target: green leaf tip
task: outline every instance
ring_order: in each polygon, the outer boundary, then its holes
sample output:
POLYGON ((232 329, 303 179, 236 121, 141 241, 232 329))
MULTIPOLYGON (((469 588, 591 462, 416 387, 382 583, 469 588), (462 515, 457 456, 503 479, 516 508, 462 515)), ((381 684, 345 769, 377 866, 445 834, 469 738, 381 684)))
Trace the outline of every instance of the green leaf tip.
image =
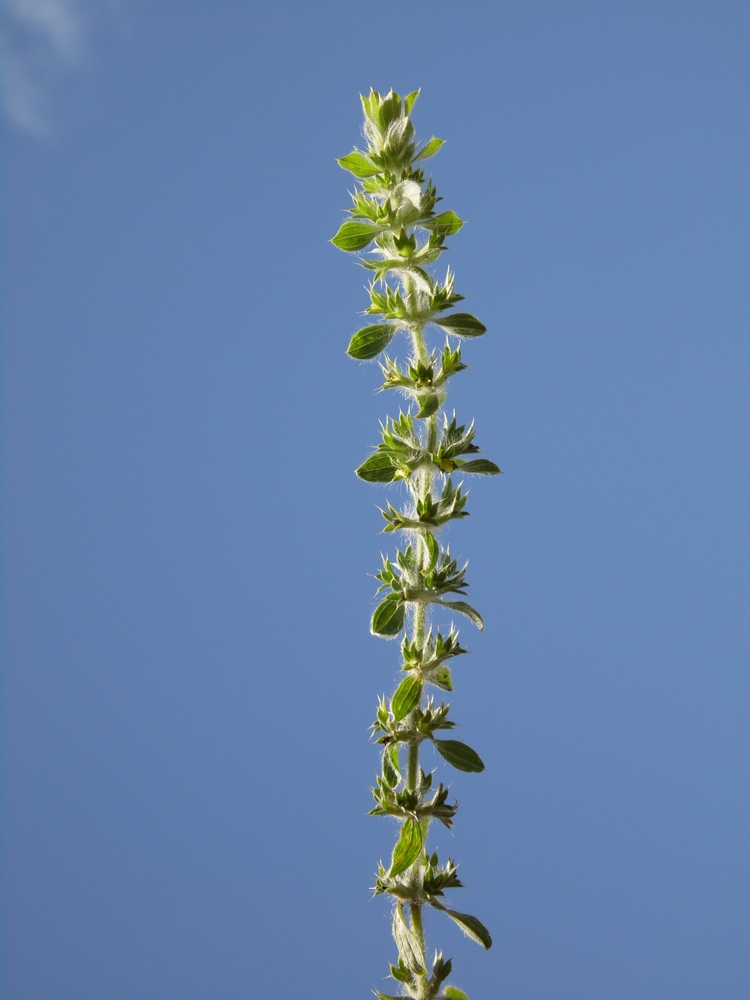
POLYGON ((417 859, 422 851, 423 843, 423 835, 421 824, 413 818, 409 818, 402 824, 400 835, 394 849, 388 877, 392 878, 405 872, 417 859))
POLYGON ((456 611, 468 617, 478 627, 481 632, 484 628, 484 623, 480 614, 471 606, 467 602, 461 601, 442 601, 441 605, 456 611))
POLYGON ((331 241, 337 248, 349 252, 356 252, 364 249, 382 232, 382 228, 368 223, 352 221, 345 221, 331 241))
POLYGON ((496 475, 501 473, 500 468, 494 463, 485 459, 477 459, 466 461, 458 460, 456 463, 456 470, 462 473, 488 475, 496 475))
POLYGON ((391 637, 398 635, 404 627, 405 619, 405 607, 403 603, 390 599, 386 599, 378 606, 373 614, 371 622, 371 632, 378 636, 391 637))
POLYGON ((451 986, 443 988, 443 996, 448 1000, 469 1000, 467 994, 461 990, 451 986))
POLYGON ((464 223, 454 211, 445 211, 432 220, 431 227, 435 233, 439 233, 442 237, 446 237, 454 235, 463 227, 464 223))
POLYGON ((444 144, 444 140, 434 137, 428 141, 415 157, 415 161, 424 160, 430 158, 438 152, 444 144))
POLYGON ((356 475, 360 478, 368 482, 375 483, 388 483, 393 482, 399 472, 398 467, 393 464, 389 456, 383 453, 373 453, 356 471, 356 475))
POLYGON ((480 773, 485 769, 485 765, 477 753, 470 747, 460 741, 452 740, 442 740, 434 739, 433 741, 438 751, 445 760, 457 769, 469 773, 480 773))
POLYGON ((407 95, 404 102, 407 115, 410 114, 421 92, 421 88, 414 91, 407 95))
POLYGON ((402 721, 418 704, 421 697, 423 684, 421 678, 412 675, 405 678, 399 685, 391 700, 391 710, 395 721, 402 721))
POLYGON ((479 944, 483 945, 487 951, 492 947, 492 939, 488 931, 480 921, 476 917, 453 910, 447 909, 445 911, 452 920, 459 925, 466 935, 479 944))
POLYGON ((338 164, 344 169, 352 173, 356 176, 362 178, 373 176, 382 171, 370 160, 361 153, 357 151, 353 152, 337 160, 338 164))
POLYGON ((378 356, 388 345, 397 331, 397 326, 393 323, 382 323, 368 326, 361 329, 351 338, 347 353, 351 357, 357 360, 370 360, 378 356))
POLYGON ((434 322, 444 328, 450 333, 463 338, 470 338, 480 336, 486 333, 487 329, 477 318, 468 313, 457 313, 441 318, 435 318, 434 322))

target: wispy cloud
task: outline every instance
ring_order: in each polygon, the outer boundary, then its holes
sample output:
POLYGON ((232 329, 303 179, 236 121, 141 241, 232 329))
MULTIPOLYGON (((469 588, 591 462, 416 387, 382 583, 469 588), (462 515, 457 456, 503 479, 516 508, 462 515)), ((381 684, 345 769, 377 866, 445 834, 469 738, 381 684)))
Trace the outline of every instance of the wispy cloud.
POLYGON ((60 120, 65 100, 88 65, 94 33, 102 17, 110 17, 115 7, 111 0, 2 0, 3 9, 2 60, 2 97, 5 116, 12 126, 38 137, 48 137, 54 133, 60 120))

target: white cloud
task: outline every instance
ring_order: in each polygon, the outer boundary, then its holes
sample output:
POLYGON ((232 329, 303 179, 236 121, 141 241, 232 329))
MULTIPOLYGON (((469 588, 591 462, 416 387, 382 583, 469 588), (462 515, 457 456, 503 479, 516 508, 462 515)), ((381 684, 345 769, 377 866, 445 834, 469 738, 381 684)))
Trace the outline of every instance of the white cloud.
POLYGON ((65 101, 75 83, 86 67, 90 53, 93 33, 100 17, 114 12, 111 0, 2 0, 4 20, 2 39, 2 97, 6 118, 13 126, 38 137, 50 137, 59 123, 65 101))

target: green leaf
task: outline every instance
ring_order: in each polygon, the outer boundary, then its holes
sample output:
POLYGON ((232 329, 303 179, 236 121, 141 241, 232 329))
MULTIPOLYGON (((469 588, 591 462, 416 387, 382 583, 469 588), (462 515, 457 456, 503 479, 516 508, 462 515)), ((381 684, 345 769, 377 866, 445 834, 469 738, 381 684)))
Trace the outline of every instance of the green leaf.
POLYGON ((443 988, 443 996, 449 1000, 469 1000, 468 995, 456 987, 448 986, 443 988))
POLYGON ((360 360, 368 360, 374 358, 386 348, 397 331, 397 326, 392 323, 382 323, 368 326, 359 330, 351 339, 347 352, 351 357, 360 360))
POLYGON ((373 990, 374 993, 378 1000, 404 1000, 403 996, 399 997, 394 996, 385 994, 377 990, 373 990))
POLYGON ((377 483, 390 483, 395 479, 399 468, 393 464, 391 459, 385 454, 376 452, 367 459, 356 471, 356 475, 360 478, 368 482, 377 483))
POLYGON ((337 160, 338 164, 344 169, 352 173, 358 177, 370 177, 382 171, 362 154, 357 151, 355 151, 337 160))
POLYGON ((420 408, 416 415, 419 418, 426 418, 433 415, 439 408, 441 404, 441 396, 436 393, 432 393, 425 395, 419 395, 417 398, 420 408))
POLYGON ((415 156, 415 161, 422 160, 429 158, 436 154, 440 149, 444 143, 444 140, 434 137, 428 141, 419 153, 415 156))
POLYGON ((362 222, 346 221, 342 225, 331 242, 340 249, 351 252, 361 250, 368 246, 373 239, 382 232, 382 228, 362 222))
POLYGON ((405 605, 398 600, 386 599, 378 606, 373 614, 371 624, 371 632, 376 635, 385 636, 395 636, 403 629, 405 620, 405 605))
POLYGON ((424 974, 424 959, 420 945, 406 922, 403 912, 403 904, 399 903, 394 912, 392 928, 392 932, 399 951, 400 956, 407 967, 419 975, 424 974))
POLYGON ((449 691, 453 690, 451 671, 448 667, 443 666, 434 671, 430 676, 429 680, 436 686, 444 690, 449 691))
POLYGON ((434 229, 434 231, 443 237, 454 235, 463 227, 464 223, 458 215, 452 211, 446 211, 434 217, 431 221, 431 225, 434 229))
POLYGON ((492 940, 490 934, 481 922, 476 918, 470 915, 447 909, 445 911, 462 929, 471 939, 482 945, 488 950, 492 947, 492 940))
POLYGON ((474 474, 495 475, 502 473, 500 469, 495 463, 485 459, 478 459, 474 460, 466 461, 459 460, 455 463, 458 471, 474 474))
POLYGON ((412 92, 405 97, 404 102, 406 114, 409 115, 420 93, 420 89, 412 92))
MULTIPOLYGON (((391 964, 390 967, 390 975, 396 980, 402 983, 407 984, 412 981, 412 973, 402 965, 400 966, 395 966, 391 964)), ((399 1000, 403 1000, 402 996, 399 1000)))
POLYGON ((397 776, 400 778, 401 774, 399 755, 399 747, 398 743, 391 743, 386 750, 386 756, 389 758, 390 764, 397 776))
POLYGON ((427 568, 430 570, 434 569, 438 561, 440 553, 439 545, 434 535, 430 532, 426 532, 423 536, 424 541, 428 554, 429 559, 427 568))
POLYGON ((378 119, 381 127, 384 131, 389 124, 398 118, 401 113, 401 97, 396 93, 391 91, 381 99, 380 106, 378 110, 378 119))
POLYGON ((419 676, 409 675, 399 685, 391 700, 391 710, 396 722, 403 720, 419 703, 422 691, 422 681, 419 676))
POLYGON ((446 329, 451 333, 457 336, 466 338, 479 336, 485 333, 487 328, 475 317, 468 313, 457 313, 438 319, 436 318, 432 321, 446 329))
POLYGON ((412 818, 407 818, 402 826, 399 839, 395 845, 388 877, 392 878, 406 871, 420 855, 423 844, 423 833, 420 823, 412 818))
POLYGON ((442 606, 450 608, 469 617, 476 626, 482 631, 484 627, 484 623, 480 614, 472 607, 467 603, 463 601, 442 601, 442 606))
POLYGON ((393 765, 388 752, 390 746, 386 748, 386 749, 383 755, 382 765, 383 777, 389 788, 395 788, 399 782, 399 775, 393 765))
POLYGON ((433 741, 440 754, 446 761, 459 770, 471 773, 478 773, 484 770, 485 766, 478 754, 466 744, 455 740, 440 740, 434 739, 433 741))

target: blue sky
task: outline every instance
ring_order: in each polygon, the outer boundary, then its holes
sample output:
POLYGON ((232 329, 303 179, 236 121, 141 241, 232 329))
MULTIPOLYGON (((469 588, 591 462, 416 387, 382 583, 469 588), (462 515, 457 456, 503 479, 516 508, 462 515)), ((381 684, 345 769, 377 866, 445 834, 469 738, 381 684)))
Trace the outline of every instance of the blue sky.
POLYGON ((377 696, 395 683, 397 650, 367 634, 380 551, 388 547, 375 506, 386 495, 351 474, 377 439, 377 421, 398 404, 375 392, 378 371, 343 354, 365 304, 364 273, 327 242, 340 222, 351 182, 334 162, 359 141, 359 91, 423 88, 414 116, 418 134, 447 139, 431 169, 445 205, 468 221, 449 254, 459 290, 490 332, 465 350, 471 369, 456 380, 451 399, 505 475, 472 485, 471 516, 449 533, 453 552, 470 560, 471 597, 488 622, 457 669, 453 713, 488 765, 484 775, 450 775, 461 806, 454 837, 437 835, 467 883, 454 902, 488 924, 496 943, 489 955, 436 919, 427 938, 456 959, 457 982, 476 1000, 744 1000, 748 995, 748 524, 748 8, 743 2, 302 3, 9 0, 5 3, 4 332, 4 996, 12 1000, 237 1000, 255 996, 348 998, 380 987, 394 953, 386 904, 367 897, 377 859, 389 856, 393 828, 365 815, 378 756, 366 739, 377 696))

